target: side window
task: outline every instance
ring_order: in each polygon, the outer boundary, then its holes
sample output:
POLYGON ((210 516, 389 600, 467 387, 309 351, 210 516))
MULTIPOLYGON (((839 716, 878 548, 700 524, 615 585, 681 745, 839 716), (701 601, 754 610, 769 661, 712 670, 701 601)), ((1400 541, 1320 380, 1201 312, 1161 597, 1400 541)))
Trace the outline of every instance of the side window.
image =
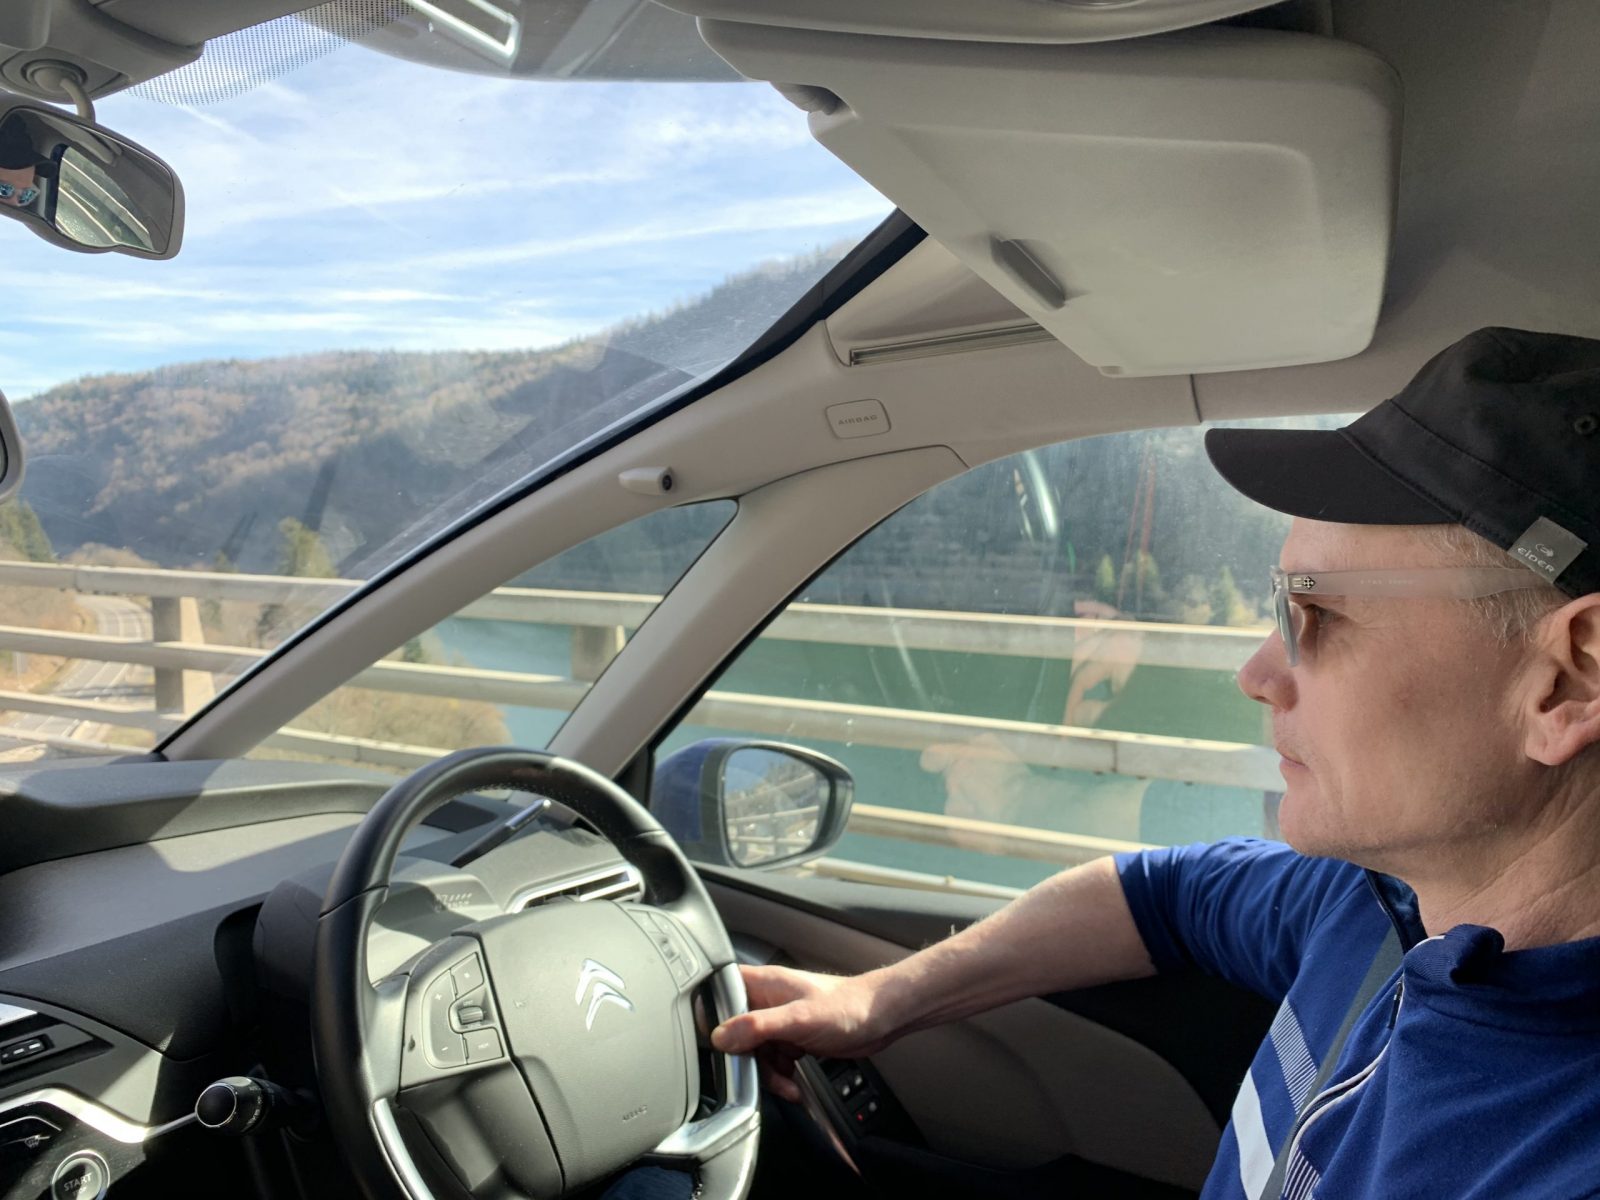
POLYGON ((406 644, 293 719, 253 751, 250 757, 346 761, 402 772, 430 762, 444 751, 502 743, 543 747, 636 628, 733 516, 732 501, 717 501, 659 511, 584 542, 499 587, 406 644))
POLYGON ((1125 848, 1247 834, 1274 836, 1278 777, 1263 710, 1239 692, 1233 676, 1267 633, 1267 581, 1289 521, 1238 496, 1209 468, 1197 429, 1116 434, 1025 452, 950 481, 904 508, 838 559, 727 668, 708 695, 658 749, 658 764, 710 738, 789 743, 836 759, 853 779, 854 806, 843 838, 807 870, 930 885, 945 877, 1023 888, 1065 866, 1125 848))

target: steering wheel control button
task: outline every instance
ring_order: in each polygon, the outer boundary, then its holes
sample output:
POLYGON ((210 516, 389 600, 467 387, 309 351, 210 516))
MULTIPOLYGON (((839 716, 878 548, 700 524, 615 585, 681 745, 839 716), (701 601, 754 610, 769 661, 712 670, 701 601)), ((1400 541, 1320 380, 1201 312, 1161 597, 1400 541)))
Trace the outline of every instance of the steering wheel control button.
POLYGON ((485 986, 485 977, 481 957, 475 953, 453 966, 450 973, 454 982, 456 994, 460 996, 466 996, 485 986))
POLYGON ((651 940, 667 964, 675 981, 681 986, 689 982, 698 968, 698 963, 688 939, 670 918, 648 909, 641 909, 630 913, 651 940))
POLYGON ((500 1036, 492 1027, 469 1033, 465 1038, 467 1050, 467 1063, 476 1064, 490 1061, 502 1057, 502 1050, 500 1036))
POLYGON ((51 1200, 100 1200, 106 1195, 110 1182, 110 1171, 105 1159, 93 1151, 79 1151, 66 1158, 55 1170, 51 1183, 51 1200))
POLYGON ((676 957, 683 961, 691 972, 698 968, 697 960, 689 939, 673 919, 657 913, 653 915, 658 926, 663 932, 676 953, 676 957))
POLYGON ((486 987, 480 987, 474 991, 461 996, 451 1008, 450 1024, 454 1031, 460 1033, 470 1033, 476 1028, 495 1021, 495 1016, 486 987))
POLYGON ((442 973, 429 984, 424 999, 424 1048, 427 1059, 433 1066, 446 1068, 465 1065, 467 1060, 464 1040, 452 1025, 452 1010, 455 1003, 455 995, 450 974, 442 973))
POLYGON ((444 1068, 463 1066, 467 1063, 466 1042, 463 1036, 452 1032, 442 1036, 431 1036, 426 1045, 427 1057, 434 1066, 444 1068))

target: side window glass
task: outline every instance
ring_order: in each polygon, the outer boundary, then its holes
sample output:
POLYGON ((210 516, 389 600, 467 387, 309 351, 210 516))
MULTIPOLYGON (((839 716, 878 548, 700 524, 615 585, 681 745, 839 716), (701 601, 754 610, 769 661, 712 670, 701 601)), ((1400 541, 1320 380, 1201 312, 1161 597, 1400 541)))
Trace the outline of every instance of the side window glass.
POLYGON ((659 511, 584 542, 508 582, 407 643, 296 717, 252 752, 251 757, 346 761, 401 772, 426 764, 444 752, 492 743, 543 747, 631 635, 734 514, 732 501, 717 501, 659 511))
MULTIPOLYGON (((1106 436, 1030 451, 979 468, 915 500, 838 559, 726 669, 709 694, 659 746, 657 763, 680 769, 685 748, 760 742, 792 745, 837 761, 849 775, 854 801, 843 837, 804 868, 861 878, 936 885, 945 878, 1022 888, 1070 865, 1122 849, 1245 834, 1275 836, 1279 778, 1263 709, 1239 692, 1233 675, 1268 633, 1267 582, 1289 520, 1245 500, 1217 478, 1204 454, 1201 431, 1188 428, 1106 436)), ((713 830, 714 780, 699 776, 701 819, 684 841, 701 858, 759 866, 755 845, 738 846, 738 813, 713 830)), ((682 789, 659 770, 653 802, 664 814, 683 809, 682 789)), ((804 829, 747 826, 773 845, 794 843, 804 829)))

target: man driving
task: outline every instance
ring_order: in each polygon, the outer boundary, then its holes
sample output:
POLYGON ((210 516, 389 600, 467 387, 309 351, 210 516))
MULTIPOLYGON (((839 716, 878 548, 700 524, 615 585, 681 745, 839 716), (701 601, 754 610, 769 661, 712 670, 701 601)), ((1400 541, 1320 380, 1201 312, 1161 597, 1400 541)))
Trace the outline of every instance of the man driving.
POLYGON ((981 923, 888 967, 847 979, 766 966, 744 968, 752 1012, 726 1021, 713 1036, 719 1049, 761 1052, 775 1091, 797 1099, 792 1067, 799 1054, 861 1058, 911 1032, 1023 998, 1195 966, 1281 1004, 1238 1094, 1203 1196, 1220 1197, 1600 1197, 1600 750, 1600 340, 1485 328, 1434 357, 1401 393, 1340 431, 1209 430, 1205 443, 1215 468, 1242 494, 1295 517, 1271 580, 1278 627, 1237 675, 1241 689, 1269 708, 1285 786, 1279 817, 1284 844, 1245 839, 1120 855, 1056 874, 981 923))

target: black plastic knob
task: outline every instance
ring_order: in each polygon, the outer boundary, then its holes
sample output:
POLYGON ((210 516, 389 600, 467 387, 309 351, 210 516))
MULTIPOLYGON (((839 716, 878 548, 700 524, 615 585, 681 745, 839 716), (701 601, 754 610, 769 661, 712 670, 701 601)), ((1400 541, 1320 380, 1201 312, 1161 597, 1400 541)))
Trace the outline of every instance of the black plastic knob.
POLYGON ((276 1089, 262 1081, 243 1076, 232 1076, 217 1081, 203 1090, 197 1101, 195 1110, 198 1123, 212 1132, 236 1136, 248 1133, 257 1128, 273 1105, 276 1089))

